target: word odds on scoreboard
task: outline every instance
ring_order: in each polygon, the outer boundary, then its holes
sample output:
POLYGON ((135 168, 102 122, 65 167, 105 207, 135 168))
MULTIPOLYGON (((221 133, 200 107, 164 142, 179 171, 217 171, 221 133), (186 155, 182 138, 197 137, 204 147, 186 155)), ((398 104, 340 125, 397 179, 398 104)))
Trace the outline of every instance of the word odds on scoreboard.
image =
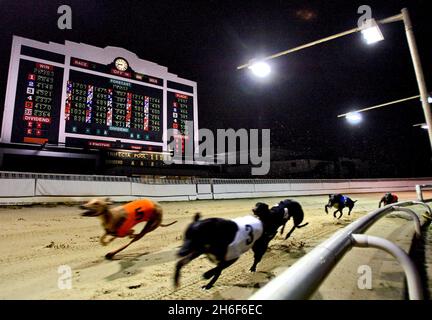
POLYGON ((111 47, 101 48, 66 41, 65 45, 49 44, 14 36, 12 50, 2 128, 2 142, 43 144, 47 142, 77 147, 104 148, 119 148, 152 151, 168 151, 167 130, 173 129, 176 148, 184 148, 185 140, 194 138, 193 132, 188 132, 185 121, 193 121, 194 132, 198 130, 197 115, 197 87, 196 82, 181 78, 168 72, 167 68, 148 61, 137 58, 135 54, 123 49, 111 47))

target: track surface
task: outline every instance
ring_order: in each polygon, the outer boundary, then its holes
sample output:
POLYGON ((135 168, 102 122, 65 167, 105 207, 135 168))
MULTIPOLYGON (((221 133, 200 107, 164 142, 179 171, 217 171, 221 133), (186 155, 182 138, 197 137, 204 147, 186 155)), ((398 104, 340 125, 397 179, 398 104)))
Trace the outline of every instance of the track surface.
MULTIPOLYGON (((99 241, 102 230, 98 218, 81 218, 78 206, 42 206, 7 208, 0 208, 0 299, 223 299, 246 299, 255 291, 337 230, 377 207, 381 194, 363 194, 350 196, 358 200, 351 216, 344 215, 337 223, 331 214, 325 215, 324 206, 328 196, 291 197, 301 203, 305 212, 305 222, 310 222, 307 227, 295 231, 290 239, 285 240, 279 235, 273 240, 256 273, 248 272, 254 258, 251 252, 246 253, 233 265, 224 271, 212 290, 203 291, 200 287, 208 282, 201 277, 203 273, 214 266, 203 255, 183 268, 180 288, 174 291, 172 278, 176 259, 176 251, 182 243, 183 232, 196 212, 201 212, 204 218, 211 217, 232 218, 249 214, 255 202, 262 201, 273 205, 283 198, 246 199, 207 201, 175 202, 163 202, 165 223, 178 220, 176 224, 166 228, 159 228, 116 256, 116 260, 108 261, 103 258, 105 254, 128 240, 116 240, 106 247, 100 246, 99 241), (59 276, 58 269, 61 265, 68 265, 72 271, 72 289, 58 289, 59 276)), ((415 193, 398 193, 400 201, 415 199, 415 193)), ((285 228, 286 232, 291 228, 291 220, 285 228)))

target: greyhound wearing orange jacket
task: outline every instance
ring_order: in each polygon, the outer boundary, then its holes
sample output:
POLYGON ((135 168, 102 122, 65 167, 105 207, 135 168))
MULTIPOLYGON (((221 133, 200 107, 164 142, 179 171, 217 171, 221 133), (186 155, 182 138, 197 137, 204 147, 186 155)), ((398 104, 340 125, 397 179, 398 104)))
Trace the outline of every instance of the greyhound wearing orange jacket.
POLYGON ((178 222, 176 221, 166 224, 161 224, 162 220, 162 209, 160 205, 148 199, 142 199, 130 202, 110 209, 109 206, 113 203, 106 199, 93 199, 79 207, 86 211, 82 213, 82 216, 93 217, 100 217, 102 221, 102 226, 106 232, 100 239, 100 243, 105 246, 117 238, 127 236, 132 239, 129 243, 118 249, 108 253, 105 257, 111 260, 115 254, 125 249, 134 242, 138 241, 146 234, 154 230, 158 227, 166 227, 178 222), (141 232, 135 234, 132 228, 140 222, 147 222, 141 232), (113 237, 109 240, 105 240, 109 235, 113 237))

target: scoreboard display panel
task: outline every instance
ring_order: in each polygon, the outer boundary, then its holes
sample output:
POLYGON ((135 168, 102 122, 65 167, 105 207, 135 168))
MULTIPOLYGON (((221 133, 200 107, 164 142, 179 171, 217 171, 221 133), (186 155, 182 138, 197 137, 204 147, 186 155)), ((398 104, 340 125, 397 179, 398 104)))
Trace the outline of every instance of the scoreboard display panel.
POLYGON ((47 141, 56 143, 58 136, 58 122, 60 107, 61 85, 63 78, 63 70, 52 65, 25 60, 21 60, 19 65, 17 89, 16 92, 16 106, 14 111, 11 142, 42 143, 47 141))
POLYGON ((14 36, 13 39, 1 134, 1 142, 42 144, 47 143, 96 148, 119 148, 157 152, 172 152, 167 136, 167 129, 174 129, 176 142, 175 147, 184 149, 184 142, 191 139, 197 153, 198 139, 198 124, 197 83, 168 72, 167 68, 152 62, 140 59, 134 54, 122 48, 110 47, 102 48, 66 41, 64 45, 53 43, 45 43, 14 36))
POLYGON ((66 132, 95 136, 110 137, 133 140, 162 142, 163 134, 162 130, 163 112, 162 104, 163 98, 163 90, 139 85, 126 81, 108 78, 71 70, 67 83, 65 108, 66 132))
POLYGON ((168 118, 168 126, 173 129, 175 142, 174 147, 176 154, 180 154, 180 149, 183 155, 185 152, 185 144, 190 138, 191 140, 193 136, 192 132, 189 132, 190 128, 188 125, 188 120, 189 122, 193 121, 193 97, 189 95, 173 92, 168 92, 168 118))

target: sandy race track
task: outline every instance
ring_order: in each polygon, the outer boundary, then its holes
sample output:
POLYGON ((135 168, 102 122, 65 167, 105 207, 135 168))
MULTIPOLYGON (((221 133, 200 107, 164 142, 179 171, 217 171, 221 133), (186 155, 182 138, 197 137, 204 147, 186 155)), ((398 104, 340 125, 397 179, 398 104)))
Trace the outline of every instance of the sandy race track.
MULTIPOLYGON (((184 230, 191 221, 195 212, 201 212, 204 217, 217 217, 230 218, 246 215, 258 200, 274 205, 280 198, 224 200, 213 201, 163 202, 165 223, 178 220, 176 224, 166 228, 159 228, 116 256, 114 261, 105 260, 104 255, 127 241, 126 239, 116 240, 106 247, 100 245, 99 238, 102 233, 99 220, 80 216, 81 210, 76 206, 43 206, 0 208, 0 299, 204 299, 246 299, 255 291, 333 233, 364 214, 376 208, 381 194, 352 195, 358 201, 350 218, 345 214, 337 224, 331 214, 327 215, 323 211, 328 196, 292 197, 302 204, 308 226, 295 231, 290 239, 285 241, 279 235, 271 242, 269 250, 258 267, 256 273, 248 272, 253 257, 251 252, 246 253, 232 266, 224 271, 214 287, 206 292, 200 289, 208 281, 203 279, 201 274, 213 266, 204 255, 183 268, 180 288, 174 291, 173 274, 177 249, 181 244, 184 230), (72 270, 72 289, 58 289, 58 267, 67 264, 72 270)), ((400 200, 411 200, 415 198, 415 193, 399 193, 400 200)), ((285 233, 292 226, 289 221, 285 233)))

